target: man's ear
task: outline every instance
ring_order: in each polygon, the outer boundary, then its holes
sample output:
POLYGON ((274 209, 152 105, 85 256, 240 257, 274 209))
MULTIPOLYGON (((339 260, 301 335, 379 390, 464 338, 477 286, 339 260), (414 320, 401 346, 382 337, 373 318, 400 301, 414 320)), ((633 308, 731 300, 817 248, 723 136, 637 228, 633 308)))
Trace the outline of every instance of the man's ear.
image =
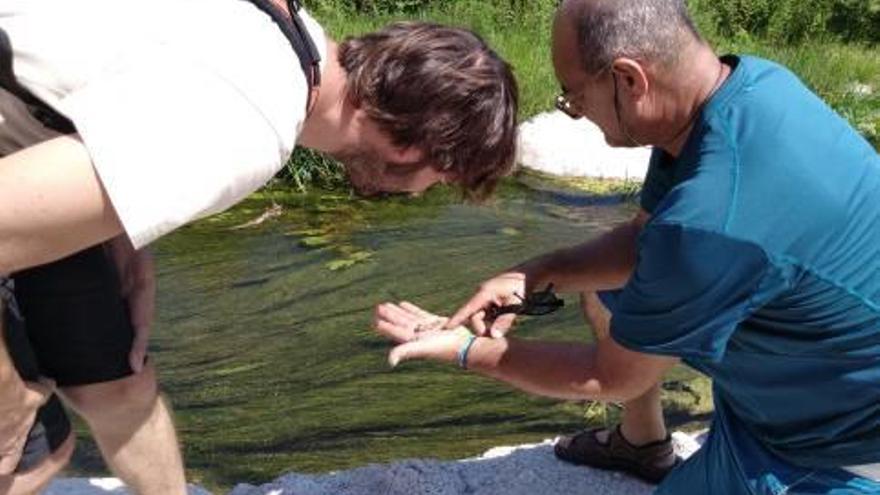
POLYGON ((646 71, 643 65, 636 60, 630 58, 622 57, 615 60, 612 64, 611 70, 619 85, 619 91, 633 99, 637 100, 643 97, 648 93, 650 85, 646 71))

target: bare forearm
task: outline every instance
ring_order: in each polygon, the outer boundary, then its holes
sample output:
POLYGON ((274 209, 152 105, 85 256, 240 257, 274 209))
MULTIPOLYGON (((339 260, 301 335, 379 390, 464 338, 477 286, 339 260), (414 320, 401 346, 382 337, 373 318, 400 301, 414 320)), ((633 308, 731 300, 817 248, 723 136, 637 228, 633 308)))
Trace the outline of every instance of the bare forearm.
POLYGON ((529 393, 562 399, 615 401, 624 400, 637 396, 640 392, 638 384, 629 384, 604 375, 598 360, 598 349, 595 345, 528 341, 506 338, 493 339, 479 338, 474 343, 468 356, 468 369, 499 380, 529 393))
POLYGON ((638 219, 619 226, 595 239, 582 244, 552 252, 528 261, 513 270, 525 272, 530 290, 540 290, 550 283, 554 284, 556 290, 562 292, 581 292, 613 289, 623 287, 635 267, 637 238, 641 229, 641 221, 638 219))
POLYGON ((92 166, 90 156, 80 141, 72 137, 61 137, 34 146, 0 159, 0 232, 0 274, 8 274, 22 269, 56 260, 106 240, 122 232, 119 220, 92 166))

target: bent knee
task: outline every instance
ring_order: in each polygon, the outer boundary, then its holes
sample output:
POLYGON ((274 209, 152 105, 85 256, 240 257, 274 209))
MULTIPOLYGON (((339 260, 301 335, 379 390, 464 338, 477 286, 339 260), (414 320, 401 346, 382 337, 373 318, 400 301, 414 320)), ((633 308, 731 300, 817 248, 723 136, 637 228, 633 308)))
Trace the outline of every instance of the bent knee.
POLYGON ((49 483, 69 462, 74 450, 75 442, 72 432, 59 447, 35 467, 24 472, 6 476, 0 476, 0 493, 8 495, 24 495, 39 494, 49 483))
POLYGON ((150 413, 158 398, 158 387, 154 368, 148 364, 142 372, 122 379, 102 383, 63 388, 62 393, 69 405, 80 415, 88 421, 94 419, 124 415, 136 415, 150 413))

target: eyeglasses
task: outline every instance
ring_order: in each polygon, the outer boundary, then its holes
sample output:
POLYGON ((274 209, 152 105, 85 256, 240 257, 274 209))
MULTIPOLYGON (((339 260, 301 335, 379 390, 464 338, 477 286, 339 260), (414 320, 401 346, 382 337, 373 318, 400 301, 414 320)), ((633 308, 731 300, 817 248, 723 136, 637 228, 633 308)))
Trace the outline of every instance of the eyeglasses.
POLYGON ((581 118, 582 116, 577 109, 575 104, 571 101, 567 95, 564 92, 557 95, 555 101, 555 108, 564 113, 571 118, 576 120, 581 118))
POLYGON ((529 294, 524 298, 520 297, 523 303, 517 304, 494 306, 490 307, 487 311, 487 319, 492 320, 503 314, 511 314, 537 316, 545 315, 553 312, 564 306, 564 300, 558 298, 553 291, 553 284, 549 284, 545 290, 533 292, 529 294))
MULTIPOLYGON (((571 118, 576 120, 584 117, 584 112, 577 102, 583 95, 587 88, 580 83, 581 88, 576 92, 572 94, 563 84, 562 88, 562 92, 556 96, 554 104, 555 108, 564 113, 571 118)), ((593 80, 597 80, 607 73, 611 72, 611 63, 591 77, 593 80)))

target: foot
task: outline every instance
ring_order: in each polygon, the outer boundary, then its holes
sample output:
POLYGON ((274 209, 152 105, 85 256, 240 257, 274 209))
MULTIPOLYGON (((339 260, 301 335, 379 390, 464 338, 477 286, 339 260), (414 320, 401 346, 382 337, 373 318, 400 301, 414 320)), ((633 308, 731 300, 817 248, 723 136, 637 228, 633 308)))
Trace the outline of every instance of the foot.
POLYGON ((659 483, 679 462, 679 458, 675 455, 670 437, 639 446, 632 445, 622 434, 619 425, 613 429, 597 428, 583 431, 575 435, 561 438, 556 444, 554 450, 557 457, 570 463, 598 468, 625 472, 653 484, 659 483))

